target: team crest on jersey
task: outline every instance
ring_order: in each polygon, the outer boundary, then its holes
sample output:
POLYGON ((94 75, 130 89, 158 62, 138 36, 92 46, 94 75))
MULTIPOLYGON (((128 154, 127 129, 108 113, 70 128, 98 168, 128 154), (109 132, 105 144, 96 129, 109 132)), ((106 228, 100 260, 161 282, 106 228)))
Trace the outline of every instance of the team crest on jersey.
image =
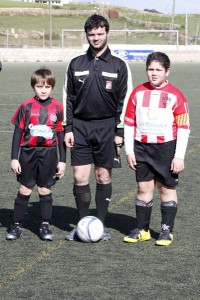
POLYGON ((112 88, 112 81, 106 81, 106 88, 107 90, 111 90, 112 88))
POLYGON ((53 112, 50 116, 50 120, 53 124, 54 123, 57 121, 57 115, 54 113, 53 112))
POLYGON ((163 107, 167 107, 170 103, 171 102, 171 98, 167 97, 162 97, 162 103, 163 107))

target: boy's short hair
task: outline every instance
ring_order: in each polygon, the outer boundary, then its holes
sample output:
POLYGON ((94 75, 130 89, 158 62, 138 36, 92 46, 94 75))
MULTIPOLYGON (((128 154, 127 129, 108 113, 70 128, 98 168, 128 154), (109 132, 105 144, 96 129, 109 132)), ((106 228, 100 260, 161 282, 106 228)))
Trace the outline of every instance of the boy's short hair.
POLYGON ((89 29, 89 31, 95 28, 95 29, 101 27, 105 27, 106 33, 110 32, 109 31, 109 25, 108 21, 104 17, 100 15, 95 14, 91 16, 86 20, 84 27, 85 32, 86 34, 89 29))
POLYGON ((170 60, 169 58, 165 53, 161 52, 153 52, 149 54, 146 61, 146 70, 147 70, 152 61, 156 61, 160 63, 165 69, 167 71, 170 67, 170 60))
POLYGON ((45 67, 44 67, 37 70, 32 74, 31 79, 31 84, 32 88, 34 88, 35 84, 39 83, 44 84, 46 83, 52 87, 52 89, 54 88, 55 84, 55 77, 52 71, 49 69, 45 67))

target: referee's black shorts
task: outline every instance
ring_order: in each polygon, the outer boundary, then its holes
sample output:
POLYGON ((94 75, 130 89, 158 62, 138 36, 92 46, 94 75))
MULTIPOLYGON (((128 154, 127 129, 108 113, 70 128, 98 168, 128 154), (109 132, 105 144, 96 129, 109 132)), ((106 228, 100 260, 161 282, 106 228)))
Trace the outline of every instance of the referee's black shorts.
POLYGON ((170 141, 165 143, 159 144, 142 143, 135 140, 134 151, 137 163, 136 168, 136 181, 139 182, 148 181, 154 179, 160 182, 165 186, 170 187, 174 187, 178 185, 178 175, 171 172, 171 163, 174 157, 176 145, 176 140, 170 141))
POLYGON ((56 176, 56 172, 58 161, 57 151, 57 147, 37 147, 23 148, 23 146, 20 150, 19 162, 22 170, 21 174, 17 175, 17 180, 23 185, 27 187, 32 188, 36 185, 40 187, 50 187, 55 184, 57 179, 56 176))
POLYGON ((110 169, 115 168, 120 168, 121 164, 120 157, 117 156, 116 149, 114 142, 115 132, 115 118, 113 118, 102 120, 83 120, 75 118, 74 117, 73 121, 74 146, 71 150, 71 162, 72 166, 78 166, 90 164, 94 163, 97 166, 110 169))

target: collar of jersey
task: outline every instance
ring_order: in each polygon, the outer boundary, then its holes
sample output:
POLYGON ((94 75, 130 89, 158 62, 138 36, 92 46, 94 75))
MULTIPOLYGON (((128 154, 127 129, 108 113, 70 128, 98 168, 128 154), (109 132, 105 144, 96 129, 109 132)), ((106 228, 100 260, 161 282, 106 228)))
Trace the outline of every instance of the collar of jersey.
POLYGON ((42 106, 46 106, 50 104, 51 100, 51 98, 50 97, 46 98, 48 99, 42 100, 38 97, 36 96, 34 97, 42 106))
MULTIPOLYGON (((106 48, 106 49, 98 58, 107 62, 111 52, 110 51, 109 47, 106 48)), ((87 53, 89 59, 92 60, 96 57, 95 56, 90 47, 89 46, 87 53)))

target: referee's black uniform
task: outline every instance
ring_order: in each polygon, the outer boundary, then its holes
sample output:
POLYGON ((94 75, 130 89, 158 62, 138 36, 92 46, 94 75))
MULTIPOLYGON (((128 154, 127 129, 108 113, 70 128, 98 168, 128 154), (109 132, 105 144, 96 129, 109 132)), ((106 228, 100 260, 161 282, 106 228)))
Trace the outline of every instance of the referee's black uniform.
MULTIPOLYGON (((74 181, 73 192, 77 207, 80 219, 88 215, 91 198, 91 193, 89 181, 91 170, 91 165, 94 164, 94 170, 96 182, 95 202, 97 211, 96 216, 104 223, 109 204, 111 200, 112 190, 112 168, 121 168, 120 153, 120 147, 123 141, 123 123, 125 108, 132 90, 132 79, 130 70, 125 61, 110 51, 107 42, 107 35, 109 31, 109 25, 106 19, 102 16, 96 15, 92 15, 87 20, 84 27, 89 46, 87 51, 72 59, 69 64, 67 69, 63 97, 65 117, 65 139, 66 145, 71 149, 71 162, 74 172, 74 181)), ((67 240, 74 240, 76 235, 76 227, 66 237, 67 240)), ((108 241, 111 237, 104 227, 104 231, 101 240, 108 241)))
POLYGON ((72 59, 68 66, 65 85, 67 94, 66 109, 66 125, 65 132, 69 132, 72 131, 73 118, 84 120, 100 120, 112 118, 115 118, 115 133, 119 136, 123 136, 123 130, 121 125, 120 116, 122 112, 123 106, 127 100, 132 90, 132 80, 128 70, 127 65, 123 60, 110 51, 111 50, 107 47, 103 54, 97 58, 94 55, 90 48, 82 54, 72 59))

